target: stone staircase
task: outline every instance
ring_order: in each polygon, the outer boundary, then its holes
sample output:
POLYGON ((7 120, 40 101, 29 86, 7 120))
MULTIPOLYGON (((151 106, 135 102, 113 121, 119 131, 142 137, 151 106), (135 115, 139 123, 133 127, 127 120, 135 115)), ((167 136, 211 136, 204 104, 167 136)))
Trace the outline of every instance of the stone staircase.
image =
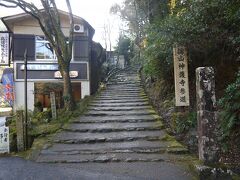
POLYGON ((137 70, 132 69, 120 72, 112 78, 107 85, 107 89, 102 92, 90 105, 87 112, 79 118, 74 120, 59 133, 55 136, 53 144, 46 147, 42 150, 36 162, 53 163, 94 163, 115 162, 119 163, 124 162, 174 162, 184 160, 184 156, 180 155, 188 152, 183 146, 176 141, 171 139, 167 134, 159 117, 149 104, 146 96, 143 91, 140 81, 137 74, 137 70))

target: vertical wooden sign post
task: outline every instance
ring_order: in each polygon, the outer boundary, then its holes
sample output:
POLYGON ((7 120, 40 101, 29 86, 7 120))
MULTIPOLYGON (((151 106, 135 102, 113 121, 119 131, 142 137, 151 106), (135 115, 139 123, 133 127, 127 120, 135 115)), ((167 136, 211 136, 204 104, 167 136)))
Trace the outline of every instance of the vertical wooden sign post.
POLYGON ((175 84, 175 102, 176 106, 189 106, 189 91, 188 72, 188 68, 187 51, 185 47, 183 46, 177 46, 173 48, 174 66, 175 84))
POLYGON ((19 152, 24 151, 26 148, 26 128, 24 120, 24 114, 23 116, 24 112, 21 110, 17 111, 16 112, 16 123, 17 139, 17 148, 19 152))
POLYGON ((51 104, 52 118, 55 119, 57 118, 56 105, 55 93, 54 92, 50 92, 50 98, 51 104))

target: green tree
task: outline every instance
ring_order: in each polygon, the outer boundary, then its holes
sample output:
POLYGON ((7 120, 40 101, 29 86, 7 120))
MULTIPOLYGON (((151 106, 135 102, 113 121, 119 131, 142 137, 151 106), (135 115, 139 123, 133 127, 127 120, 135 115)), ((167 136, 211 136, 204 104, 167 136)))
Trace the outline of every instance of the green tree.
POLYGON ((117 45, 116 50, 119 56, 120 55, 124 55, 124 57, 126 61, 127 64, 131 63, 129 62, 131 57, 132 57, 132 43, 130 39, 129 37, 128 39, 128 37, 124 35, 120 35, 119 38, 117 45))
POLYGON ((66 0, 66 4, 68 8, 69 14, 70 31, 68 37, 65 36, 61 28, 61 22, 59 14, 55 0, 40 0, 43 7, 44 11, 35 6, 33 3, 29 3, 23 0, 0 0, 0 6, 3 6, 7 8, 13 8, 18 7, 22 9, 26 13, 30 15, 35 19, 36 19, 48 41, 49 41, 51 48, 55 51, 59 65, 59 69, 62 75, 64 83, 63 82, 64 105, 67 110, 74 110, 75 105, 72 93, 72 89, 71 80, 69 74, 70 66, 70 62, 72 58, 73 33, 73 16, 71 6, 69 0, 66 0))

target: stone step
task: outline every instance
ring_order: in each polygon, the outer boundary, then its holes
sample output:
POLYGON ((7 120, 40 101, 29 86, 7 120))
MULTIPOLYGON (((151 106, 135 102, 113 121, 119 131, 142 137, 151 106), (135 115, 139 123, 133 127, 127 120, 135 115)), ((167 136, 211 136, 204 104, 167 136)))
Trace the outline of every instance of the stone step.
POLYGON ((129 91, 131 90, 122 91, 118 90, 120 91, 106 91, 101 93, 100 96, 106 96, 119 95, 123 96, 124 95, 140 95, 141 91, 129 91))
POLYGON ((106 93, 98 95, 97 97, 106 97, 110 96, 110 97, 114 96, 125 97, 136 97, 139 96, 137 97, 141 96, 139 97, 144 96, 146 97, 146 95, 144 94, 138 93, 140 92, 135 93, 121 92, 115 92, 113 93, 106 93))
POLYGON ((128 99, 135 100, 143 100, 141 99, 145 100, 143 99, 148 97, 144 96, 146 97, 134 96, 124 96, 120 97, 122 96, 117 97, 119 96, 115 96, 109 97, 111 96, 107 97, 101 97, 99 96, 94 99, 98 100, 102 100, 100 101, 105 100, 130 100, 128 99))
POLYGON ((115 142, 95 143, 75 144, 54 143, 48 148, 42 151, 43 154, 47 154, 52 153, 52 154, 57 153, 65 153, 69 152, 86 153, 93 154, 107 152, 116 152, 120 151, 127 152, 155 152, 155 150, 163 152, 163 151, 167 151, 168 147, 169 149, 174 148, 178 148, 176 147, 171 147, 171 143, 170 143, 166 141, 153 141, 141 140, 138 140, 134 141, 115 142))
POLYGON ((54 139, 55 144, 56 143, 66 143, 71 144, 75 143, 79 144, 84 143, 90 143, 109 142, 119 142, 126 141, 145 140, 150 141, 159 140, 163 139, 165 137, 166 133, 163 129, 159 131, 130 131, 132 132, 126 131, 119 132, 101 133, 89 133, 67 132, 63 131, 62 133, 57 135, 54 139))
POLYGON ((120 86, 108 86, 106 91, 108 92, 123 91, 131 91, 136 92, 134 91, 139 91, 143 90, 141 87, 137 86, 132 87, 120 86))
POLYGON ((149 102, 145 99, 109 99, 101 100, 100 99, 92 101, 93 105, 95 103, 101 104, 108 103, 106 104, 113 103, 111 104, 120 103, 134 103, 149 102))
POLYGON ((83 115, 88 116, 122 116, 126 115, 124 116, 133 115, 152 115, 157 114, 154 111, 150 110, 140 110, 124 111, 97 111, 91 110, 89 111, 85 114, 83 115))
POLYGON ((88 110, 97 111, 128 111, 141 110, 152 109, 152 107, 150 106, 139 106, 133 107, 135 106, 129 106, 131 107, 126 106, 118 107, 120 106, 116 107, 103 107, 105 106, 101 107, 91 107, 91 105, 88 109, 88 110))
POLYGON ((107 88, 108 89, 102 92, 103 93, 110 93, 123 92, 128 93, 126 92, 133 93, 138 93, 143 91, 143 89, 139 87, 132 88, 134 87, 130 88, 122 87, 121 89, 117 88, 118 87, 112 88, 114 87, 110 88, 111 87, 107 88))
POLYGON ((113 103, 115 104, 111 103, 98 103, 100 104, 96 103, 92 103, 88 106, 91 107, 126 107, 124 106, 130 107, 145 106, 149 105, 149 103, 147 102, 142 102, 136 103, 136 102, 134 103, 113 103))
POLYGON ((161 123, 151 122, 133 123, 120 123, 116 122, 118 123, 99 123, 91 124, 93 123, 85 124, 79 124, 73 123, 67 126, 62 128, 66 131, 77 132, 111 132, 130 131, 147 131, 152 130, 152 131, 156 130, 160 130, 164 127, 163 126, 161 123))
POLYGON ((120 81, 117 79, 113 79, 106 84, 108 85, 129 85, 129 86, 134 85, 138 85, 142 82, 133 80, 131 81, 120 81))
POLYGON ((140 87, 141 86, 140 82, 108 82, 107 85, 107 87, 117 87, 115 86, 122 87, 140 87))
POLYGON ((101 95, 96 98, 96 100, 117 100, 121 99, 119 100, 124 99, 122 100, 129 99, 147 99, 147 96, 145 95, 140 95, 142 96, 138 95, 125 95, 117 94, 115 95, 101 95))
POLYGON ((154 122, 161 117, 155 116, 157 117, 150 115, 139 115, 141 116, 135 115, 130 115, 128 116, 105 116, 100 118, 96 116, 81 116, 80 119, 76 119, 71 122, 78 123, 102 123, 115 122, 119 122, 123 123, 124 122, 128 123, 143 122, 154 122))
POLYGON ((111 93, 116 92, 143 92, 143 88, 139 87, 140 86, 132 87, 118 86, 111 86, 110 88, 108 85, 106 91, 105 91, 101 93, 107 92, 111 93))
POLYGON ((53 155, 54 154, 45 154, 38 158, 37 162, 48 163, 97 163, 118 162, 167 162, 186 161, 183 157, 175 155, 164 155, 157 153, 148 154, 138 153, 108 153, 104 154, 92 154, 90 155, 86 154, 68 155, 60 154, 62 155, 57 154, 53 155))

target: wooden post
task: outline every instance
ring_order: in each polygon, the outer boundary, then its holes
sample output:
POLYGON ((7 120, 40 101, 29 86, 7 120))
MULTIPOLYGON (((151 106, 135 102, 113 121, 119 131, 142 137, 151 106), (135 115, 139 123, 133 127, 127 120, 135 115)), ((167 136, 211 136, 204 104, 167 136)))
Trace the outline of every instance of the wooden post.
POLYGON ((16 123, 17 139, 17 147, 18 151, 24 151, 26 147, 26 129, 24 121, 23 111, 21 110, 17 111, 16 112, 16 123))
POLYGON ((50 100, 51 104, 52 118, 55 119, 57 118, 56 106, 56 102, 55 93, 54 92, 50 92, 50 100))
POLYGON ((217 120, 216 103, 215 90, 215 86, 214 71, 212 67, 200 67, 196 69, 196 84, 197 106, 198 129, 198 141, 199 159, 204 161, 204 163, 213 163, 218 162, 218 152, 217 129, 217 124, 218 124, 217 120))

